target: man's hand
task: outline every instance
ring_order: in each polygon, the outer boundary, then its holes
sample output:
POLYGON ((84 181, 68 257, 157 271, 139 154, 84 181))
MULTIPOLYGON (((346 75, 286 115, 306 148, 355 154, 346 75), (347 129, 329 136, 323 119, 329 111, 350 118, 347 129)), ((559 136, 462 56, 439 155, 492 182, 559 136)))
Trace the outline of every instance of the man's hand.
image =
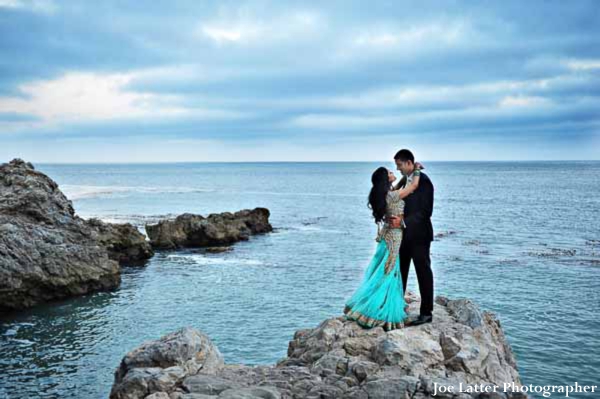
POLYGON ((391 216, 393 217, 389 217, 387 221, 390 227, 393 228, 400 228, 402 227, 401 220, 402 222, 402 218, 397 216, 391 216))

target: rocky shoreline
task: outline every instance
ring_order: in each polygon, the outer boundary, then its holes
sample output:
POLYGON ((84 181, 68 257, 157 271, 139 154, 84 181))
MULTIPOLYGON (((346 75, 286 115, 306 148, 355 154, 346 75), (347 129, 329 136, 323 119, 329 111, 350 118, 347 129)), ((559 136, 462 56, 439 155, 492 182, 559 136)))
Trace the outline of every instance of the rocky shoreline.
POLYGON ((57 183, 44 174, 36 170, 32 164, 19 159, 0 165, 0 311, 13 311, 26 308, 50 301, 99 291, 112 290, 119 287, 121 266, 143 266, 154 254, 155 249, 171 249, 194 246, 217 247, 208 249, 214 252, 220 252, 224 246, 248 239, 250 235, 269 232, 273 230, 268 220, 270 213, 266 208, 210 215, 206 218, 200 215, 183 214, 174 220, 164 220, 155 225, 147 225, 150 241, 134 226, 128 223, 119 224, 107 223, 97 219, 86 220, 76 215, 72 202, 61 192, 57 183))
MULTIPOLYGON (((365 329, 341 316, 325 320, 315 328, 296 331, 288 347, 288 356, 273 365, 250 366, 241 364, 226 364, 222 355, 207 335, 191 327, 182 328, 157 340, 144 343, 124 356, 116 372, 110 399, 214 399, 343 398, 366 399, 393 398, 423 399, 428 398, 489 399, 528 398, 524 393, 459 393, 459 386, 474 385, 492 386, 507 383, 521 384, 514 355, 497 318, 490 312, 482 312, 471 300, 436 297, 433 323, 386 332, 381 328, 365 329), (434 394, 436 386, 454 386, 456 394, 434 394)), ((410 313, 418 312, 419 300, 410 304, 410 313)))

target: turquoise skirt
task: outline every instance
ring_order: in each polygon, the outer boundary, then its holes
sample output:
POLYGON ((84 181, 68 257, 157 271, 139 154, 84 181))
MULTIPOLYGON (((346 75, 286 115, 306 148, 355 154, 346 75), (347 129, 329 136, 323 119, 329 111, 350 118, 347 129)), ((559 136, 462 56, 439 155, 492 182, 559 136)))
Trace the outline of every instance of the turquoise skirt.
POLYGON ((381 240, 378 244, 375 253, 366 270, 361 284, 345 305, 344 312, 346 319, 355 321, 360 325, 367 328, 381 326, 386 331, 404 327, 404 321, 406 317, 404 295, 398 255, 396 254, 396 259, 394 267, 389 273, 385 275, 385 264, 390 254, 385 240, 381 240))

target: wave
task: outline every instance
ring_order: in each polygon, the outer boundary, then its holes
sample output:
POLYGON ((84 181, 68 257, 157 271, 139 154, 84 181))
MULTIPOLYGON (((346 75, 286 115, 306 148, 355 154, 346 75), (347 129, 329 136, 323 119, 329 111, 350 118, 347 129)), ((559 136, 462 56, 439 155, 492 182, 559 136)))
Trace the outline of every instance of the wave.
POLYGON ((102 186, 80 185, 61 185, 60 188, 69 199, 74 200, 120 195, 137 194, 153 194, 170 193, 175 194, 198 193, 206 193, 213 192, 216 190, 203 188, 187 187, 155 187, 133 186, 102 186))
POLYGON ((21 345, 22 346, 31 346, 35 344, 33 341, 24 339, 16 339, 12 338, 14 339, 10 339, 10 341, 21 345))
POLYGON ((288 190, 290 191, 283 191, 279 192, 275 191, 257 191, 235 190, 229 190, 225 193, 236 194, 265 195, 278 196, 308 197, 316 197, 325 198, 329 197, 342 198, 366 198, 366 194, 355 194, 335 192, 303 192, 288 190))
POLYGON ((313 225, 299 224, 294 225, 290 225, 281 227, 275 227, 273 232, 284 234, 284 233, 303 232, 316 232, 328 234, 340 234, 345 232, 340 230, 325 228, 313 225))
POLYGON ((164 220, 174 220, 178 215, 173 213, 157 215, 122 214, 106 214, 84 213, 86 212, 77 215, 85 219, 97 218, 107 223, 130 223, 136 226, 143 227, 147 224, 154 224, 164 220))
POLYGON ((258 260, 246 259, 237 259, 233 258, 225 259, 221 257, 216 257, 208 255, 203 255, 193 254, 189 255, 175 254, 165 256, 168 260, 172 260, 178 262, 190 262, 201 265, 221 265, 225 264, 242 265, 255 266, 264 264, 264 262, 258 260))

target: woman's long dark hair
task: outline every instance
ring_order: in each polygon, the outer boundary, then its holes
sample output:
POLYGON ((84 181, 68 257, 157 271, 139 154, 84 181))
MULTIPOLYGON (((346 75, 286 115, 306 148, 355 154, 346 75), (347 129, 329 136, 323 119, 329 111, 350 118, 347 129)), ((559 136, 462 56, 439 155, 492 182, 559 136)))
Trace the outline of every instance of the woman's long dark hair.
POLYGON ((371 210, 376 223, 378 223, 383 220, 386 212, 386 196, 390 188, 388 170, 384 167, 379 167, 372 175, 372 187, 369 194, 368 205, 371 210))

